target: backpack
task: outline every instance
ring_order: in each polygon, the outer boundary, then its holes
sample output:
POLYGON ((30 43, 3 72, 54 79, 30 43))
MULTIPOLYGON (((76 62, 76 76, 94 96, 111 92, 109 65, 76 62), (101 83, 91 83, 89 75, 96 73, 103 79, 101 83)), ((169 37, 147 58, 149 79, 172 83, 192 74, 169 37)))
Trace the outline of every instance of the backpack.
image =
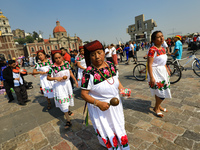
POLYGON ((139 46, 136 46, 136 51, 139 51, 139 46))

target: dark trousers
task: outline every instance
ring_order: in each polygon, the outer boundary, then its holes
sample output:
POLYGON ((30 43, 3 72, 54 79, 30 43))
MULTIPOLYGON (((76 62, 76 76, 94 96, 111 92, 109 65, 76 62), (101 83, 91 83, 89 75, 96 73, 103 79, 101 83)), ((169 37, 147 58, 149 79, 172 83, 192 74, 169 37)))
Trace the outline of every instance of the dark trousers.
POLYGON ((21 86, 14 87, 14 90, 17 97, 18 102, 20 103, 24 103, 28 98, 27 91, 25 85, 19 85, 21 86))
POLYGON ((10 101, 14 100, 14 98, 10 89, 11 87, 8 85, 9 84, 4 81, 4 87, 6 91, 6 93, 10 101))
POLYGON ((113 62, 113 61, 112 57, 107 57, 107 59, 106 57, 107 61, 113 62))

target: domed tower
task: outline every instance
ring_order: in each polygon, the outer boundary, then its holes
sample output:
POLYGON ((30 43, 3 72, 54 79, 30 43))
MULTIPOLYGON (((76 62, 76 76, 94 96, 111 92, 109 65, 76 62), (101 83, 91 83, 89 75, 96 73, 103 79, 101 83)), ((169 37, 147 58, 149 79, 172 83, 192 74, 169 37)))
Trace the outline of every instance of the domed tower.
POLYGON ((7 18, 7 16, 6 18, 0 10, 0 36, 11 35, 13 35, 11 29, 10 24, 9 26, 9 22, 7 18))
POLYGON ((53 30, 54 39, 55 38, 59 38, 64 36, 67 37, 67 33, 64 27, 60 26, 60 22, 58 21, 56 21, 56 26, 53 30))

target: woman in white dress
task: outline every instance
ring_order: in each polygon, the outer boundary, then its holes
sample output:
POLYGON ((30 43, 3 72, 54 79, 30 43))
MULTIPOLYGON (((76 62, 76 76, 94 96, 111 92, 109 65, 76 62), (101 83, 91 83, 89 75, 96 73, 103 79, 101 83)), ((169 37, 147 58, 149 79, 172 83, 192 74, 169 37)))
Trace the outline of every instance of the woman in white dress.
POLYGON ((54 97, 53 92, 53 83, 55 82, 51 81, 48 81, 47 78, 47 72, 49 71, 50 67, 50 66, 52 63, 53 62, 49 59, 47 59, 46 55, 44 51, 45 50, 41 50, 37 51, 37 56, 39 59, 38 64, 37 62, 33 70, 33 75, 40 74, 40 84, 45 97, 47 98, 48 104, 47 108, 48 110, 51 109, 51 103, 50 98, 53 98, 54 97))
POLYGON ((84 51, 83 47, 79 47, 79 55, 76 60, 77 68, 78 66, 78 84, 80 88, 81 85, 82 73, 84 69, 85 71, 86 67, 85 59, 84 55, 84 51))
POLYGON ((69 81, 70 76, 72 77, 75 82, 75 83, 78 88, 78 84, 70 68, 70 66, 69 62, 65 61, 63 61, 63 58, 60 50, 55 50, 53 51, 52 52, 52 57, 53 63, 48 73, 47 79, 51 81, 54 81, 53 89, 54 93, 54 99, 56 107, 59 107, 61 110, 65 115, 67 121, 65 127, 66 128, 70 127, 72 125, 70 120, 69 115, 72 115, 72 113, 73 112, 69 111, 69 106, 74 106, 74 101, 73 92, 70 80, 69 81))
POLYGON ((151 37, 152 41, 154 44, 155 45, 151 47, 148 52, 148 80, 152 96, 155 96, 156 103, 155 104, 154 110, 159 118, 165 116, 160 112, 162 111, 167 112, 167 109, 162 107, 161 106, 162 101, 166 98, 171 98, 170 85, 169 77, 170 73, 167 68, 166 64, 167 60, 167 57, 165 49, 162 46, 162 45, 164 41, 164 37, 161 31, 155 31, 152 35, 151 37))
POLYGON ((118 78, 118 72, 116 68, 113 63, 104 61, 105 55, 104 49, 101 43, 97 40, 87 44, 84 46, 87 69, 84 70, 82 80, 82 88, 81 95, 83 99, 87 102, 88 109, 91 120, 100 144, 106 147, 110 150, 116 149, 118 148, 122 150, 129 150, 130 148, 128 142, 128 140, 125 129, 125 124, 122 103, 120 99, 119 91, 124 88, 120 82, 118 78), (109 103, 114 96, 120 100, 118 106, 110 106, 109 103))

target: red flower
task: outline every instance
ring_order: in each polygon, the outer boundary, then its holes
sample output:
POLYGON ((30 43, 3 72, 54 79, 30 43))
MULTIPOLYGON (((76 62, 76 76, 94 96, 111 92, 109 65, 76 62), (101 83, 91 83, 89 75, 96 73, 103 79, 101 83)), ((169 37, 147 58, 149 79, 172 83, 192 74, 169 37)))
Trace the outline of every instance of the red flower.
POLYGON ((102 139, 106 146, 107 140, 103 138, 102 138, 102 139))
POLYGON ((121 137, 121 144, 124 145, 128 143, 128 140, 127 135, 125 135, 121 137))
POLYGON ((114 136, 113 139, 113 143, 114 147, 117 147, 118 143, 116 136, 114 136))
POLYGON ((109 140, 109 138, 106 144, 106 147, 109 148, 113 147, 112 146, 109 140))
POLYGON ((158 82, 157 83, 158 89, 162 88, 162 87, 165 85, 160 82, 162 81, 158 82))
MULTIPOLYGON (((96 131, 97 129, 97 134, 100 135, 100 134, 97 128, 96 131)), ((102 139, 103 139, 103 138, 102 137, 102 139)))

